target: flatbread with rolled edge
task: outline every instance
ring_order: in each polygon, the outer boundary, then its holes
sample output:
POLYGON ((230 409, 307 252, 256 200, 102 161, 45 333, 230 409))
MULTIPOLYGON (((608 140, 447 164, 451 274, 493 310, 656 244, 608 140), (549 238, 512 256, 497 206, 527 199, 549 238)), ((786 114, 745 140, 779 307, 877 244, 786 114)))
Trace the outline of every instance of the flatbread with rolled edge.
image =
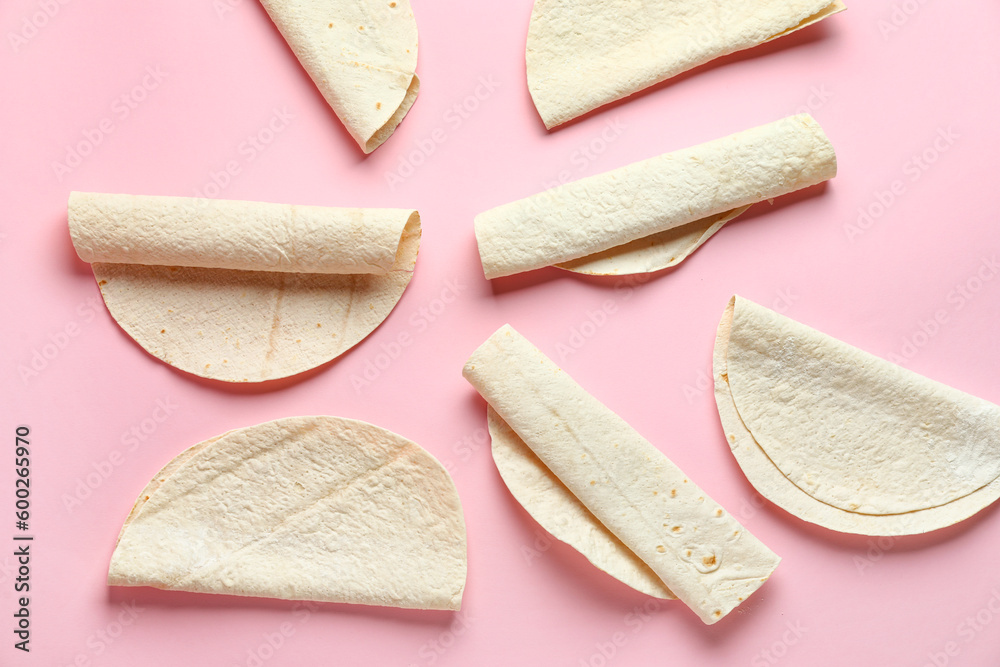
MULTIPOLYGON (((715 623, 732 611, 764 583, 781 560, 703 492, 668 459, 622 419, 588 393, 510 326, 503 326, 472 354, 463 369, 463 375, 545 466, 616 538, 648 566, 669 590, 692 609, 707 624, 715 623)), ((534 515, 540 508, 530 502, 527 508, 534 515)))
POLYGON ((466 574, 466 537, 461 505, 450 476, 436 459, 417 445, 382 428, 356 420, 321 416, 287 418, 232 431, 189 448, 164 467, 143 490, 122 527, 109 567, 108 585, 144 586, 193 592, 446 610, 460 609, 466 574))
POLYGON ((580 273, 621 275, 661 270, 684 260, 721 228, 752 205, 826 181, 837 174, 835 149, 817 122, 807 114, 799 114, 695 146, 665 154, 550 189, 541 193, 485 211, 475 217, 475 233, 485 277, 492 279, 553 265, 580 273))
POLYGON ((733 454, 749 480, 762 496, 799 518, 840 532, 885 536, 925 533, 965 520, 1000 498, 1000 406, 951 388, 865 352, 738 296, 732 298, 719 325, 714 354, 715 396, 724 431, 733 454))
POLYGON ((330 361, 358 343, 386 319, 410 281, 419 247, 420 221, 417 211, 402 209, 349 209, 187 198, 74 193, 69 198, 69 228, 79 256, 91 264, 109 312, 127 333, 149 353, 168 364, 202 377, 232 382, 257 382, 291 376, 330 361))

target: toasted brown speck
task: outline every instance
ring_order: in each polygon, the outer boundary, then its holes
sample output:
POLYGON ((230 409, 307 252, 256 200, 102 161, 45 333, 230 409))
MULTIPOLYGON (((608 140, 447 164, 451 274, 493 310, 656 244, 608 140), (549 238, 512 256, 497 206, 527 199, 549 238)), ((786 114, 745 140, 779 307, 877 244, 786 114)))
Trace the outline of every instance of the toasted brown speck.
POLYGON ((681 527, 679 526, 674 526, 672 529, 673 532, 679 532, 681 529, 681 527))
POLYGON ((102 280, 99 282, 99 286, 103 286, 107 284, 107 282, 106 280, 102 280))
POLYGON ((665 553, 665 547, 662 545, 658 545, 656 548, 657 552, 661 553, 665 553))
POLYGON ((161 329, 161 333, 160 331, 161 334, 165 333, 165 329, 161 329))
POLYGON ((710 556, 703 557, 702 561, 705 566, 710 566, 716 564, 716 558, 714 554, 710 556))
POLYGON ((376 109, 381 109, 381 102, 377 102, 376 105, 376 109))
POLYGON ((677 491, 676 489, 672 489, 671 492, 671 497, 676 497, 677 493, 677 491))
POLYGON ((389 5, 390 8, 394 8, 397 6, 396 2, 390 2, 389 5))
POLYGON ((332 28, 333 27, 333 23, 329 23, 328 28, 332 28))
POLYGON ((723 514, 723 510, 721 509, 717 509, 715 513, 715 514, 717 517, 721 517, 723 514))

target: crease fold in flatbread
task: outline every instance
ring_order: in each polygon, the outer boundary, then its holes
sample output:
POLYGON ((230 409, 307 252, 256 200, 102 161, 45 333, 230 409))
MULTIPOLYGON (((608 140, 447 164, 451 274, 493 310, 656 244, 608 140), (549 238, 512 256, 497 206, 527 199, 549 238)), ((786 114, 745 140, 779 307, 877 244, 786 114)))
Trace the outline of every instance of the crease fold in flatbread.
POLYGON ((941 384, 826 335, 736 295, 726 308, 718 330, 714 355, 715 397, 728 444, 751 484, 766 498, 797 517, 840 532, 885 536, 924 533, 962 521, 1000 499, 1000 406, 941 384))
POLYGON ((465 584, 467 566, 465 525, 459 498, 449 474, 434 457, 414 443, 386 430, 361 421, 325 416, 284 418, 226 433, 190 447, 165 466, 142 491, 121 530, 109 565, 109 586, 147 586, 180 591, 430 609, 459 610, 465 584))
POLYGON ((260 0, 263 6, 296 56, 336 114, 365 153, 371 153, 391 135, 415 101, 419 88, 419 80, 415 73, 418 49, 417 28, 409 0, 260 0))
POLYGON ((806 27, 847 8, 840 0, 536 0, 531 16, 526 45, 527 83, 533 102, 546 127, 550 129, 720 57, 765 43, 806 27))

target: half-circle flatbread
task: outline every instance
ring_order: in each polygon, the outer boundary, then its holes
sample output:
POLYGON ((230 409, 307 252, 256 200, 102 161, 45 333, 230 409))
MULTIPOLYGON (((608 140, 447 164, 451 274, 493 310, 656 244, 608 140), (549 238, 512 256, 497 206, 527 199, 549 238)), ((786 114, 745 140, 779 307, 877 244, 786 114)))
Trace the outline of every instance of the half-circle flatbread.
POLYGON ((607 104, 626 97, 721 56, 762 44, 810 25, 846 8, 840 0, 661 0, 646 2, 641 0, 536 0, 531 16, 526 45, 527 82, 532 99, 548 130, 607 104))
POLYGON ((930 531, 962 521, 1000 498, 1000 407, 919 375, 739 297, 733 297, 719 326, 714 355, 715 395, 725 433, 734 455, 750 482, 765 497, 796 516, 837 531, 874 535, 904 535, 930 531))
POLYGON ((182 591, 428 609, 459 609, 466 578, 466 534, 460 501, 450 476, 437 460, 413 442, 384 429, 356 420, 320 416, 286 418, 229 432, 189 448, 164 467, 143 490, 122 527, 109 567, 108 585, 145 586, 182 591))
POLYGON ((556 538, 570 545, 586 557, 593 565, 640 592, 662 599, 676 599, 658 576, 594 516, 587 508, 544 464, 497 413, 488 405, 487 412, 488 427, 492 443, 492 455, 501 477, 513 496, 541 526, 556 538))
POLYGON ((420 223, 417 211, 400 209, 343 209, 184 198, 74 193, 70 197, 69 218, 74 244, 82 259, 90 261, 109 312, 124 330, 150 354, 177 368, 202 377, 233 382, 257 382, 291 376, 332 360, 365 338, 388 316, 410 281, 419 247, 420 223))
POLYGON ((668 153, 570 183, 480 213, 475 219, 475 233, 485 276, 491 279, 552 265, 588 274, 626 274, 655 271, 680 263, 722 227, 752 205, 826 181, 837 175, 836 151, 817 122, 807 114, 800 114, 681 150, 668 153))
POLYGON ((365 153, 371 153, 391 135, 415 101, 420 83, 415 73, 418 50, 417 28, 409 0, 260 0, 288 44, 329 104, 365 153))

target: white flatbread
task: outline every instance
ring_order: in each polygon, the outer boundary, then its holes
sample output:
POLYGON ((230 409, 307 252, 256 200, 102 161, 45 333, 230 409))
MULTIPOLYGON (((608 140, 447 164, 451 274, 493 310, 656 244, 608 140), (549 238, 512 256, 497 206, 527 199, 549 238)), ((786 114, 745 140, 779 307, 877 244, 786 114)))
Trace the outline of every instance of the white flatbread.
POLYGON ((622 274, 654 271, 678 264, 729 221, 745 211, 748 206, 832 179, 837 173, 836 153, 819 124, 809 114, 801 114, 560 186, 479 214, 475 220, 475 231, 485 276, 490 279, 553 265, 585 273, 622 274))
POLYGON ((260 0, 288 44, 334 111, 365 153, 371 153, 391 135, 415 101, 420 83, 415 73, 418 50, 417 28, 409 0, 260 0))
POLYGON ((418 212, 404 209, 346 209, 185 198, 72 193, 69 204, 69 222, 74 244, 82 259, 90 261, 109 312, 132 338, 152 355, 173 366, 202 377, 233 382, 257 382, 295 375, 332 360, 362 340, 387 317, 409 283, 419 247, 420 225, 418 212))
POLYGON ((1000 442, 1000 407, 904 369, 740 297, 733 297, 720 324, 714 354, 715 393, 722 423, 732 451, 749 480, 762 495, 799 518, 839 531, 872 535, 901 535, 927 532, 964 520, 1000 498, 1000 456, 995 443, 1000 442))
POLYGON ((586 557, 592 564, 636 590, 660 599, 676 599, 655 573, 594 516, 587 508, 544 464, 497 413, 488 405, 487 418, 492 444, 492 456, 502 479, 514 497, 544 529, 558 539, 572 546, 586 557))
POLYGON ((441 464, 418 445, 384 429, 360 421, 324 416, 287 418, 229 432, 189 448, 163 468, 140 495, 123 526, 110 562, 108 585, 145 586, 182 591, 428 609, 460 608, 466 575, 466 536, 461 504, 451 478, 441 464))
POLYGON ((780 559, 704 493, 668 459, 623 420, 579 386, 527 340, 506 324, 472 354, 462 373, 545 466, 616 537, 660 578, 664 585, 691 608, 706 624, 716 623, 767 581, 780 559))
POLYGON ((536 0, 531 16, 526 45, 527 85, 539 115, 549 129, 724 55, 752 47, 801 29, 846 8, 839 0, 591 0, 536 0))

